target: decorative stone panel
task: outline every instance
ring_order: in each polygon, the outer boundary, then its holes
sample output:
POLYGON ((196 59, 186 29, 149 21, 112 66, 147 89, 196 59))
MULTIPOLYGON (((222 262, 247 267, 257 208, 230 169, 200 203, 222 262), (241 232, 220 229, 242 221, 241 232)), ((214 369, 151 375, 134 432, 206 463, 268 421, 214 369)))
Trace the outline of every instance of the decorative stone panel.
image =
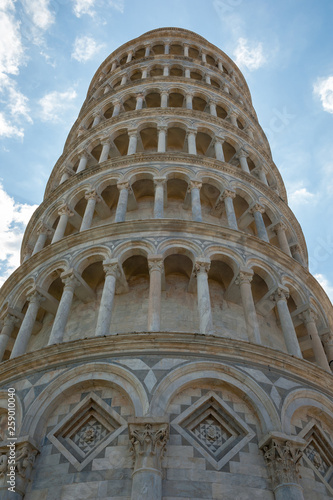
POLYGON ((170 424, 217 469, 220 469, 248 443, 249 443, 256 433, 242 420, 233 409, 216 394, 210 390, 206 395, 202 397, 195 403, 189 407, 175 419, 170 424))
POLYGON ((115 411, 98 396, 96 394, 90 393, 49 433, 48 438, 56 447, 70 462, 76 469, 80 471, 89 463, 127 427, 127 423, 124 418, 115 411))

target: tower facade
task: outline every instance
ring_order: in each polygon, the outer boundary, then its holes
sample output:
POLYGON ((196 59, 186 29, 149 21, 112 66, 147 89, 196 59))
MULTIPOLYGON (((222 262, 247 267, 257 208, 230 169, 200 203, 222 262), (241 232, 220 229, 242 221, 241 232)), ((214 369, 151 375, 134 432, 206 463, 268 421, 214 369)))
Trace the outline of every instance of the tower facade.
POLYGON ((22 264, 5 283, 1 291, 0 378, 0 484, 1 498, 33 500, 108 499, 154 500, 259 498, 267 500, 333 498, 333 408, 332 397, 333 323, 331 302, 308 270, 307 250, 301 227, 288 206, 285 187, 255 113, 245 78, 228 56, 200 36, 184 29, 164 28, 147 33, 115 50, 101 65, 92 80, 87 96, 48 182, 43 202, 29 221, 22 244, 22 264), (15 477, 15 493, 8 491, 8 473, 15 477), (14 409, 16 428, 11 449, 11 423, 14 409), (16 452, 16 465, 10 470, 11 451, 16 452))

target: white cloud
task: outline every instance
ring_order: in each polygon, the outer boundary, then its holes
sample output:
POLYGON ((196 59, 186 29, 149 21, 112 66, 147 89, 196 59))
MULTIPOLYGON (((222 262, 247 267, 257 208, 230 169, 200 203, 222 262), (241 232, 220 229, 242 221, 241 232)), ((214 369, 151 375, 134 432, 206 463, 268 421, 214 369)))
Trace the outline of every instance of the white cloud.
POLYGON ((54 15, 49 9, 49 0, 22 0, 23 5, 26 12, 30 17, 35 26, 39 28, 44 31, 46 30, 54 23, 55 19, 54 15))
POLYGON ((327 294, 333 304, 333 286, 326 277, 322 274, 318 273, 319 274, 314 274, 314 276, 319 283, 323 288, 327 294))
POLYGON ((7 120, 4 114, 5 113, 0 112, 0 137, 8 137, 6 138, 14 137, 23 138, 24 134, 24 133, 23 129, 18 127, 7 120))
POLYGON ((314 194, 309 191, 305 187, 301 187, 290 192, 289 195, 289 202, 290 206, 301 205, 307 204, 315 202, 316 198, 315 194, 314 194))
POLYGON ((330 76, 326 78, 321 78, 317 80, 313 87, 313 91, 315 95, 319 96, 324 110, 330 113, 333 113, 333 76, 330 76))
POLYGON ((72 101, 77 97, 77 93, 74 89, 69 89, 63 92, 55 91, 49 93, 39 100, 39 104, 41 107, 41 119, 44 121, 59 121, 62 113, 73 106, 72 101))
POLYGON ((236 64, 241 67, 245 67, 251 71, 255 70, 259 68, 265 64, 267 60, 264 54, 263 49, 262 43, 257 43, 253 42, 251 47, 249 40, 243 38, 239 38, 237 46, 233 53, 234 55, 236 64))
POLYGON ((111 0, 109 3, 110 6, 122 13, 124 12, 124 0, 111 0))
POLYGON ((71 57, 76 60, 80 62, 85 62, 94 57, 103 46, 102 44, 98 45, 96 41, 92 37, 86 36, 76 37, 74 44, 73 51, 71 57))
POLYGON ((17 203, 4 189, 0 182, 0 211, 1 215, 0 222, 0 285, 1 285, 20 263, 20 249, 25 227, 33 213, 36 209, 38 205, 32 205, 17 203))
POLYGON ((94 12, 93 8, 96 2, 96 0, 74 0, 74 4, 73 9, 74 13, 77 17, 81 17, 81 15, 87 14, 93 17, 95 14, 95 10, 94 12))
POLYGON ((18 74, 20 65, 24 63, 24 51, 21 38, 20 29, 20 22, 15 19, 14 14, 14 2, 10 0, 5 0, 5 2, 0 5, 0 30, 1 34, 0 53, 0 75, 5 73, 10 74, 18 74))

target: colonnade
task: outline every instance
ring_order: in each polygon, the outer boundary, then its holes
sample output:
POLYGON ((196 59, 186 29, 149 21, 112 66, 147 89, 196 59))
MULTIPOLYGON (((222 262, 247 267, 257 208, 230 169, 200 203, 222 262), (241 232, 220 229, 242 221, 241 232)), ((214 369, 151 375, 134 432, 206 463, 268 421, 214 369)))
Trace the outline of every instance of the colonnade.
MULTIPOLYGON (((102 198, 94 188, 86 191, 84 196, 87 202, 82 219, 75 212, 72 208, 65 204, 61 206, 58 212, 59 218, 55 231, 46 224, 41 223, 38 228, 38 237, 33 248, 32 255, 43 249, 49 235, 53 233, 53 235, 51 243, 55 243, 64 237, 68 222, 74 219, 79 232, 87 230, 91 227, 95 210, 98 203, 105 203, 102 198)), ((252 203, 240 218, 240 228, 238 224, 233 201, 236 196, 236 192, 229 189, 224 189, 219 196, 214 206, 219 207, 223 204, 227 220, 228 228, 235 230, 245 230, 248 225, 254 220, 258 238, 269 243, 269 238, 263 217, 266 209, 258 203, 252 203)), ((154 202, 153 217, 157 219, 164 219, 165 193, 165 185, 168 178, 156 176, 153 179, 155 187, 154 194, 154 202)), ((125 221, 127 212, 129 195, 132 191, 131 184, 127 181, 118 182, 117 186, 119 193, 115 216, 116 223, 125 221)), ((202 186, 202 182, 198 180, 191 180, 188 185, 191 201, 192 221, 203 222, 200 192, 202 186)), ((277 235, 280 248, 286 254, 293 257, 302 264, 302 259, 296 246, 293 246, 296 254, 292 255, 286 234, 287 225, 280 221, 274 224, 274 231, 277 235)), ((109 214, 110 214, 108 207, 106 207, 109 214)))
MULTIPOLYGON (((13 331, 15 324, 21 320, 20 327, 11 354, 11 358, 24 354, 27 349, 33 330, 39 308, 43 306, 43 302, 49 300, 49 294, 38 287, 33 287, 27 295, 28 307, 24 316, 19 312, 16 317, 12 310, 5 318, 0 336, 0 353, 3 357, 10 336, 13 331)), ((99 309, 95 334, 97 336, 109 335, 112 318, 112 312, 116 288, 117 280, 125 279, 119 259, 106 259, 103 263, 105 278, 99 309)), ((192 274, 190 281, 196 280, 197 303, 200 333, 207 335, 214 334, 212 312, 208 279, 208 274, 211 263, 209 259, 197 258, 194 263, 192 274)), ((61 276, 64 287, 60 300, 55 309, 55 315, 49 339, 49 345, 61 343, 63 338, 69 316, 74 295, 78 287, 82 287, 83 279, 76 271, 63 272, 61 276)), ((162 285, 164 270, 164 260, 162 254, 148 255, 148 264, 150 279, 147 325, 147 331, 160 331, 161 319, 161 303, 162 285)), ((253 297, 251 284, 254 273, 252 269, 241 267, 233 285, 239 286, 248 340, 258 344, 262 344, 257 313, 253 297)), ((277 284, 275 290, 270 290, 271 307, 276 307, 279 320, 287 352, 299 358, 302 356, 293 321, 287 302, 289 291, 287 287, 277 284)), ((329 371, 329 364, 317 329, 315 312, 310 305, 303 305, 301 314, 297 318, 305 323, 317 365, 329 371)), ((332 355, 329 346, 327 354, 332 355)), ((89 286, 85 284, 86 288, 91 290, 89 286)))

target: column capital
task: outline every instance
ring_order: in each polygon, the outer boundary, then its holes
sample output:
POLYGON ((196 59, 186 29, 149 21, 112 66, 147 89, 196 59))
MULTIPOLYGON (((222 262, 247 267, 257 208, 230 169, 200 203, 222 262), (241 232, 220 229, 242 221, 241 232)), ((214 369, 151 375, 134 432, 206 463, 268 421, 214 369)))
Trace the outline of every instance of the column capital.
MULTIPOLYGON (((15 490, 20 497, 25 495, 27 486, 29 482, 32 470, 36 457, 39 452, 38 448, 33 444, 29 441, 17 442, 16 446, 15 469, 16 482, 15 486, 15 490)), ((9 472, 8 456, 4 451, 0 454, 2 467, 7 466, 9 472)))
POLYGON ((107 260, 103 261, 103 269, 104 271, 106 276, 113 276, 116 278, 117 278, 119 271, 119 264, 118 259, 105 259, 107 260))
POLYGON ((79 153, 79 157, 80 159, 82 158, 86 158, 88 159, 90 154, 89 153, 85 148, 84 150, 83 150, 79 153))
POLYGON ((138 471, 144 469, 154 470, 160 472, 161 470, 161 463, 166 450, 166 447, 169 436, 169 423, 161 420, 157 417, 143 417, 141 418, 131 418, 128 425, 130 442, 131 442, 131 452, 133 457, 134 467, 134 474, 138 471))
POLYGON ((154 177, 153 179, 155 186, 160 185, 164 185, 167 179, 166 177, 154 177))
POLYGON ((197 128, 193 126, 192 127, 188 127, 187 130, 187 135, 194 134, 195 136, 197 132, 197 128))
POLYGON ((142 100, 145 96, 145 93, 142 91, 141 91, 137 93, 135 97, 137 98, 135 99, 142 98, 142 100))
POLYGON ((280 221, 278 222, 274 225, 274 231, 276 232, 281 231, 285 231, 287 228, 286 224, 284 222, 280 221))
POLYGON ((310 306, 308 308, 298 315, 299 319, 305 323, 303 324, 306 324, 312 322, 316 322, 318 318, 319 317, 317 312, 310 306))
MULTIPOLYGON (((248 151, 242 148, 242 149, 239 150, 238 153, 237 152, 239 158, 243 157, 246 158, 250 155, 249 154, 248 151)), ((230 114, 229 116, 231 116, 230 114)))
POLYGON ((100 196, 97 193, 95 189, 93 189, 91 190, 86 192, 85 194, 85 198, 86 200, 93 199, 97 202, 96 203, 100 202, 101 200, 100 196))
POLYGON ((101 140, 101 145, 104 146, 108 145, 109 146, 111 144, 110 139, 110 137, 102 137, 101 140))
POLYGON ((160 93, 161 97, 163 95, 169 95, 169 91, 165 89, 161 91, 160 93))
POLYGON ((234 199, 236 196, 236 192, 232 190, 225 189, 222 194, 222 199, 229 198, 230 198, 234 199))
POLYGON ((60 172, 63 176, 64 173, 66 173, 71 176, 72 175, 76 174, 75 173, 71 165, 65 164, 65 166, 64 164, 60 170, 60 172))
POLYGON ((60 277, 64 285, 64 289, 69 289, 73 290, 78 286, 81 284, 79 279, 74 271, 66 271, 61 274, 60 277))
POLYGON ((26 299, 29 303, 41 304, 45 299, 42 294, 37 291, 36 287, 33 287, 27 292, 26 299))
POLYGON ((274 489, 283 484, 298 483, 298 476, 299 468, 305 442, 303 439, 296 438, 292 436, 285 436, 281 433, 276 433, 276 435, 271 435, 258 444, 263 451, 268 470, 272 480, 273 489, 274 489))
POLYGON ((189 186, 189 191, 191 191, 193 189, 198 189, 200 190, 202 186, 202 182, 197 180, 191 180, 189 186))
POLYGON ((289 296, 289 291, 287 287, 281 285, 279 286, 278 286, 274 293, 270 296, 270 299, 275 302, 281 301, 281 300, 286 302, 288 300, 289 296))
POLYGON ((103 116, 102 110, 101 108, 97 108, 99 109, 95 109, 92 113, 92 116, 95 117, 99 116, 103 116))
POLYGON ((300 253, 300 245, 297 243, 293 243, 295 244, 290 245, 290 248, 292 252, 296 252, 300 253))
POLYGON ((117 187, 119 190, 120 191, 124 189, 128 190, 130 189, 130 185, 128 181, 124 181, 117 183, 117 187))
POLYGON ((196 276, 201 273, 208 273, 210 268, 211 262, 210 260, 206 259, 196 259, 194 266, 194 271, 196 276))
POLYGON ((329 331, 321 335, 320 336, 321 341, 325 344, 323 345, 332 346, 333 348, 333 336, 331 332, 329 331))
POLYGON ((235 282, 236 285, 240 285, 244 283, 251 283, 253 278, 254 274, 253 270, 248 268, 241 268, 235 282))
POLYGON ((138 128, 130 128, 132 129, 128 129, 128 136, 131 137, 137 137, 138 130, 136 129, 138 128))
POLYGON ((258 203, 254 204, 250 209, 249 212, 253 214, 255 213, 253 212, 258 212, 262 214, 265 213, 265 208, 261 205, 258 203))
POLYGON ((59 216, 66 215, 69 217, 75 216, 74 215, 74 213, 72 212, 67 204, 64 204, 59 208, 58 213, 59 216))
POLYGON ((163 257, 161 254, 158 254, 154 255, 149 255, 148 258, 148 264, 149 272, 155 271, 159 271, 162 273, 164 265, 164 262, 163 257))
POLYGON ((18 325, 20 321, 19 318, 12 314, 8 312, 7 312, 2 319, 3 324, 3 328, 5 326, 13 326, 18 325))
POLYGON ((219 134, 216 134, 214 138, 214 142, 216 143, 218 142, 223 144, 224 140, 225 142, 225 136, 223 134, 217 133, 219 134))
POLYGON ((53 231, 44 221, 40 221, 37 226, 36 231, 38 235, 41 234, 49 234, 53 231))

